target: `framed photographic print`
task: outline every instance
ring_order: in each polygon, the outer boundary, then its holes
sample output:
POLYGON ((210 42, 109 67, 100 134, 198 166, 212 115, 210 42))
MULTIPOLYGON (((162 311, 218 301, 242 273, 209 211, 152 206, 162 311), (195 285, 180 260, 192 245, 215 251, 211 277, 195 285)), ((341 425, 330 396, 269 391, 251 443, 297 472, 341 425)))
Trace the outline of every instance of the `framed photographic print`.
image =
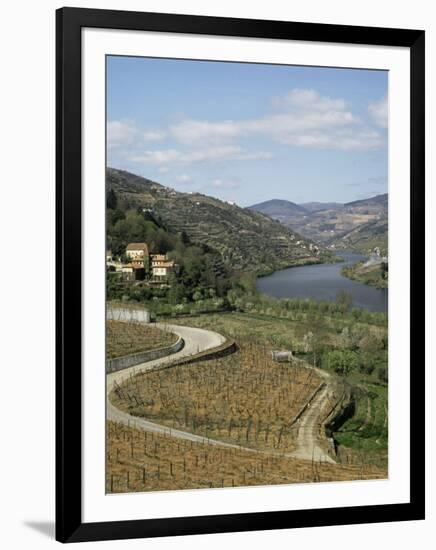
POLYGON ((65 542, 424 519, 424 31, 65 8, 57 11, 57 537, 65 542))

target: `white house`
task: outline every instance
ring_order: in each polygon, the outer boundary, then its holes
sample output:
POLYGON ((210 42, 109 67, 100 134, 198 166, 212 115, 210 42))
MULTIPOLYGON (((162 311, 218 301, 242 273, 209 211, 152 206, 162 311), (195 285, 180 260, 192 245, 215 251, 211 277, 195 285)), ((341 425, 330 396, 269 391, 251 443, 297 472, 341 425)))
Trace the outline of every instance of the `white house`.
POLYGON ((151 261, 152 277, 162 279, 168 277, 170 273, 175 272, 177 267, 174 261, 168 259, 166 255, 158 254, 154 255, 151 255, 151 261))
POLYGON ((148 247, 146 243, 129 243, 126 249, 126 256, 131 260, 139 260, 143 261, 147 256, 148 258, 149 252, 148 247))

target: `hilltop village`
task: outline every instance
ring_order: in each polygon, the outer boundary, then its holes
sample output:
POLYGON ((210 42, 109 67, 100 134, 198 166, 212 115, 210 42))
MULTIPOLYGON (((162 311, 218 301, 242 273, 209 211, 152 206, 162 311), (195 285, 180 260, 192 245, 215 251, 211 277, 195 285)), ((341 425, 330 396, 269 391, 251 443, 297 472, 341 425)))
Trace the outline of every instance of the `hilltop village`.
POLYGON ((146 243, 143 242, 139 243, 129 243, 126 248, 125 254, 119 257, 115 258, 110 249, 106 254, 106 267, 108 272, 119 274, 119 280, 126 282, 142 281, 147 280, 152 283, 163 284, 168 284, 169 279, 171 274, 177 275, 180 267, 172 260, 168 259, 167 254, 150 254, 149 249, 146 243))

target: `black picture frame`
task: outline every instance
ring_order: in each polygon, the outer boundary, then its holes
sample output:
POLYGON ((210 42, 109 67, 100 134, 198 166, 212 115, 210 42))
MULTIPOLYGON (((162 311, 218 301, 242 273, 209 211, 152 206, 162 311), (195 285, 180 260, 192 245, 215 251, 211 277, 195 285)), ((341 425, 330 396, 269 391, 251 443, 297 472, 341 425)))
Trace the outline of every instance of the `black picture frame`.
POLYGON ((424 397, 424 252, 425 104, 424 58, 425 52, 425 32, 418 30, 349 26, 152 13, 69 8, 61 8, 56 13, 56 122, 57 238, 57 302, 56 457, 56 540, 63 542, 73 542, 261 530, 317 526, 400 521, 424 519, 425 512, 424 397), (410 81, 411 133, 410 137, 411 233, 411 319, 410 396, 410 503, 237 514, 91 523, 82 523, 82 471, 81 415, 82 296, 81 155, 81 56, 82 44, 81 31, 84 27, 228 36, 405 47, 410 49, 411 70, 410 81))

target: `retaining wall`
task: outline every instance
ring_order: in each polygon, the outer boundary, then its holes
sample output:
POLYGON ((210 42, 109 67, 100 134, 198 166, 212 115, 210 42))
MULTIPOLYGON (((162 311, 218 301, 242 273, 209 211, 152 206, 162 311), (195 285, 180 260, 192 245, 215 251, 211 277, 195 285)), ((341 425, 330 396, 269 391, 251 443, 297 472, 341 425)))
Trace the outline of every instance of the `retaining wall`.
POLYGON ((214 348, 209 349, 193 355, 183 357, 179 359, 170 359, 166 363, 159 365, 152 369, 153 371, 158 370, 162 370, 179 366, 222 357, 229 355, 235 352, 239 349, 235 341, 231 340, 227 340, 222 344, 214 348))
POLYGON ((177 341, 170 346, 150 350, 117 358, 106 360, 106 373, 117 371, 123 369, 173 354, 181 350, 184 346, 184 340, 180 336, 177 341))
POLYGON ((135 322, 150 323, 150 313, 147 309, 143 309, 121 308, 123 307, 116 308, 108 307, 106 313, 106 318, 109 320, 121 321, 126 322, 135 322))

